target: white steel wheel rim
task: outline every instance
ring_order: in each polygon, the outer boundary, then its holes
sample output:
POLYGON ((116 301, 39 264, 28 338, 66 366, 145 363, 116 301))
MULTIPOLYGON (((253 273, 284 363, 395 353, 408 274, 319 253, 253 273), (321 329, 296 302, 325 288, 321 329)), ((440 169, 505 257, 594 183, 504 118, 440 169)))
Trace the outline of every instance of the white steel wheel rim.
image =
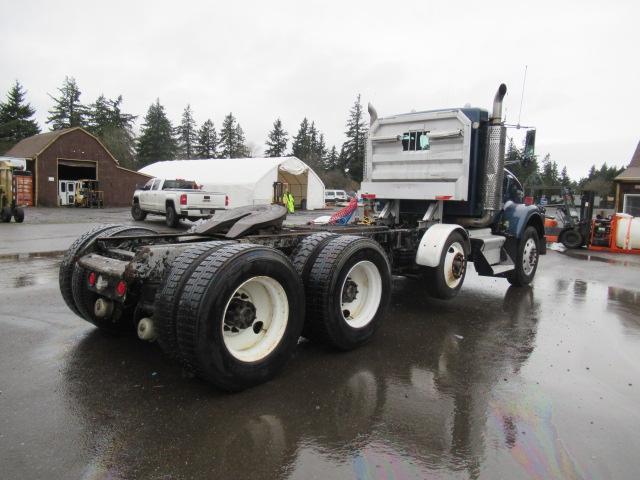
POLYGON ((444 278, 445 282, 449 288, 454 289, 462 282, 464 276, 464 272, 466 268, 466 259, 463 246, 458 242, 453 242, 447 249, 444 260, 444 278), (453 266, 457 256, 461 256, 464 262, 462 266, 462 270, 456 274, 456 270, 453 266))
POLYGON ((341 312, 343 318, 350 327, 355 328, 362 328, 369 324, 375 316, 381 301, 382 291, 382 278, 378 269, 375 264, 366 260, 355 263, 345 277, 340 290, 341 312), (354 297, 345 299, 345 292, 353 291, 354 284, 357 291, 354 297))
POLYGON ((231 355, 244 362, 254 362, 262 360, 275 350, 284 336, 288 322, 289 312, 289 306, 287 294, 281 284, 275 279, 265 276, 256 276, 245 281, 232 293, 227 301, 223 315, 222 327, 222 335, 225 346, 231 355), (229 308, 235 297, 251 304, 255 309, 255 317, 249 326, 241 329, 228 318, 229 308))
POLYGON ((537 262, 537 249, 535 240, 533 238, 529 238, 525 243, 523 250, 523 256, 522 263, 524 272, 526 275, 530 275, 534 268, 537 262))

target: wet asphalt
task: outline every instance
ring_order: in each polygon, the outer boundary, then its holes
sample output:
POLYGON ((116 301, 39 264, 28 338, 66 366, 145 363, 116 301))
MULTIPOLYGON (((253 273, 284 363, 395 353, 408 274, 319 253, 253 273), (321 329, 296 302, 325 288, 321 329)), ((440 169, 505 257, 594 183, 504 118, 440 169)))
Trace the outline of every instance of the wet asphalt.
POLYGON ((162 354, 157 346, 133 338, 107 336, 73 315, 64 304, 56 286, 59 255, 0 260, 0 477, 10 479, 249 478, 388 479, 439 478, 638 479, 640 442, 640 265, 617 260, 595 261, 551 251, 542 260, 533 288, 515 289, 502 280, 469 274, 459 298, 448 302, 429 299, 419 281, 396 278, 391 307, 384 324, 370 345, 342 354, 305 341, 281 375, 269 383, 238 394, 221 393, 189 375, 162 354))

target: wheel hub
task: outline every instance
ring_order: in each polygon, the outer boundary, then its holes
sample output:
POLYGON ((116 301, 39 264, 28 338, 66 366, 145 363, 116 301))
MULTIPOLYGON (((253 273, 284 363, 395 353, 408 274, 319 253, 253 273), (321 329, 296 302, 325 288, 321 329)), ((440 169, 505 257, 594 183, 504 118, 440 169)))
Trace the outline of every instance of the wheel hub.
POLYGON ((246 300, 243 296, 248 298, 246 295, 242 294, 233 298, 230 303, 225 316, 224 326, 226 331, 230 331, 236 333, 250 327, 256 319, 256 309, 252 302, 246 300))
POLYGON ((452 273, 453 277, 457 279, 461 278, 464 273, 466 266, 465 256, 461 253, 456 253, 453 260, 452 265, 452 273))
POLYGON ((357 297, 358 293, 358 286, 351 278, 347 278, 344 287, 342 297, 342 303, 350 303, 354 301, 357 297))

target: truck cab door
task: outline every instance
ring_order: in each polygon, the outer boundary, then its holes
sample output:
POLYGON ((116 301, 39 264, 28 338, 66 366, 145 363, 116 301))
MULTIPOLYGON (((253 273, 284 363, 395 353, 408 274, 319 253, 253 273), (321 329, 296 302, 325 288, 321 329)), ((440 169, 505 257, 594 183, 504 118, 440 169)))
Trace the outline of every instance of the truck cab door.
POLYGON ((142 187, 142 191, 139 193, 138 198, 139 203, 142 210, 149 211, 151 208, 151 198, 150 200, 151 193, 151 189, 155 179, 151 179, 142 187))
POLYGON ((163 181, 162 179, 155 179, 150 191, 151 209, 157 212, 164 212, 164 203, 162 200, 161 188, 163 181))

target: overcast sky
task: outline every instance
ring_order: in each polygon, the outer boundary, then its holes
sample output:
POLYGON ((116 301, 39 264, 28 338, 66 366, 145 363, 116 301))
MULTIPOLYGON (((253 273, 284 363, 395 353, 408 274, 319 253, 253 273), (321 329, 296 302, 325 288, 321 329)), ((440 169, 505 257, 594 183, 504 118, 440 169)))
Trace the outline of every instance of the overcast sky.
POLYGON ((572 177, 584 176, 592 163, 626 165, 640 137, 640 46, 639 35, 640 1, 537 1, 533 2, 423 1, 312 1, 195 2, 132 1, 120 2, 0 0, 0 92, 4 95, 16 78, 25 86, 42 128, 52 103, 46 93, 56 94, 66 74, 76 78, 85 103, 93 102, 100 92, 111 98, 123 94, 125 111, 138 115, 138 128, 149 105, 158 97, 173 122, 177 123, 186 104, 190 102, 198 124, 211 117, 218 128, 225 114, 232 111, 244 128, 248 141, 261 147, 274 119, 279 116, 292 135, 305 115, 316 122, 330 144, 341 145, 347 112, 358 93, 375 105, 380 115, 469 104, 488 108, 499 82, 507 83, 506 113, 508 122, 517 122, 525 64, 528 68, 521 123, 537 127, 537 154, 549 153, 561 166, 566 165, 572 177))

